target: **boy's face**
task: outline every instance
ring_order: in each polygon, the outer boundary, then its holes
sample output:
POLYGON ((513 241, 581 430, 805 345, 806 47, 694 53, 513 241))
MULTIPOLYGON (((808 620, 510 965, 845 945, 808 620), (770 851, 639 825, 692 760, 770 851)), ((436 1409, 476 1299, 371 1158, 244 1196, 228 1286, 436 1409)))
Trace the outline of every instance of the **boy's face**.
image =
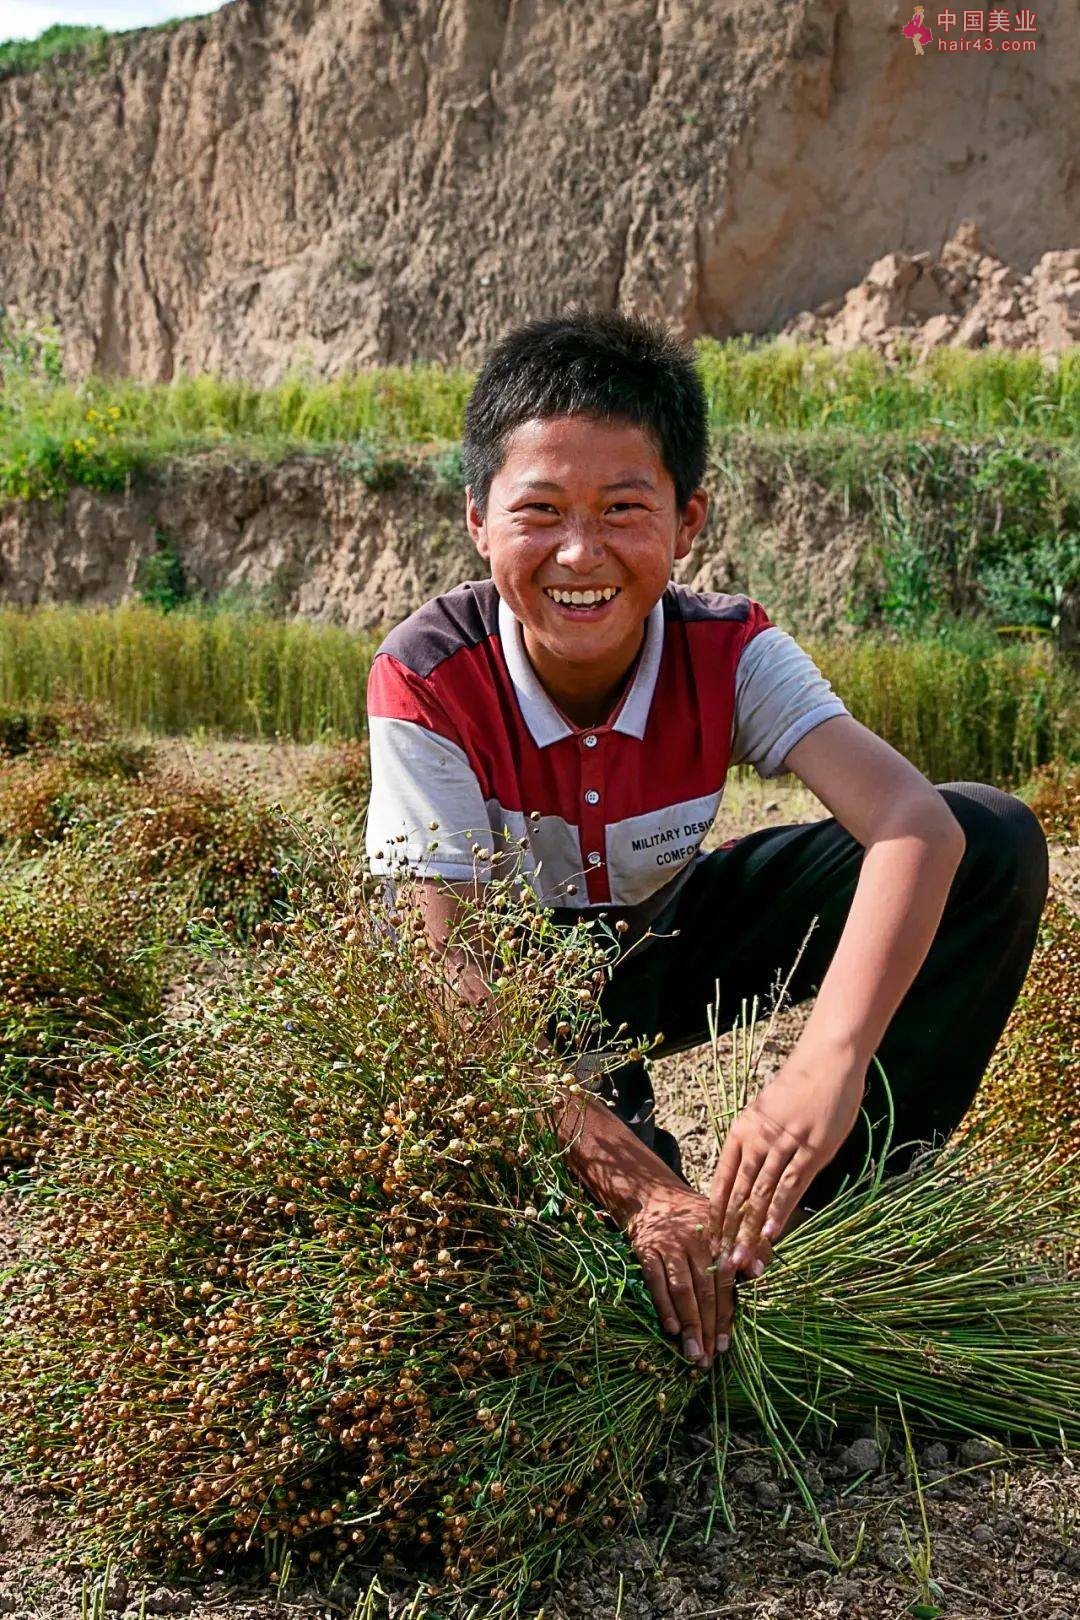
POLYGON ((504 463, 492 482, 483 522, 467 490, 467 523, 480 555, 486 559, 499 594, 523 626, 526 651, 544 686, 578 724, 601 723, 607 714, 598 710, 638 654, 647 617, 669 581, 674 560, 686 556, 707 515, 708 497, 703 488, 695 491, 681 514, 676 508, 674 484, 652 439, 638 427, 571 416, 526 422, 511 434, 504 463), (573 592, 597 592, 613 587, 613 599, 581 609, 561 605, 549 595, 550 588, 573 592))

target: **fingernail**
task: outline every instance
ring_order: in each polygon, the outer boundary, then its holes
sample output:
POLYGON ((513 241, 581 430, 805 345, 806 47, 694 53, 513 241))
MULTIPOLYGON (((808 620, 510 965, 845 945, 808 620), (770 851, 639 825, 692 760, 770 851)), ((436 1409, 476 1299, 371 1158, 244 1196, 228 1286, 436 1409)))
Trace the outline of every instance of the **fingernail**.
POLYGON ((692 1338, 688 1338, 685 1342, 685 1351, 689 1359, 696 1360, 701 1356, 701 1349, 696 1340, 692 1338))
POLYGON ((770 1240, 776 1236, 778 1232, 778 1224, 771 1220, 766 1222, 762 1230, 762 1237, 770 1240))
POLYGON ((747 1251, 743 1245, 739 1245, 732 1253, 730 1260, 731 1267, 736 1270, 744 1265, 747 1259, 747 1251))
POLYGON ((666 1331, 673 1334, 677 1332, 680 1324, 676 1318, 665 1319, 664 1324, 666 1331))
POLYGON ((728 1334, 720 1334, 717 1338, 716 1345, 718 1353, 724 1353, 728 1350, 730 1343, 730 1338, 728 1334))
POLYGON ((759 1258, 754 1261, 750 1269, 753 1277, 759 1277, 764 1273, 765 1265, 763 1261, 759 1258))

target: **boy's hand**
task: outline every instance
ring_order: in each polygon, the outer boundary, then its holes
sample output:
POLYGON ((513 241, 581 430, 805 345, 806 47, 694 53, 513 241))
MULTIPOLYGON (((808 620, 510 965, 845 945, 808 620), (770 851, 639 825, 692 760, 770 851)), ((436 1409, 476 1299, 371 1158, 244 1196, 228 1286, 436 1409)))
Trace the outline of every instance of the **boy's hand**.
POLYGON ((721 1252, 730 1271, 760 1275, 772 1253, 768 1245, 780 1235, 799 1200, 821 1169, 833 1158, 855 1124, 863 1096, 867 1064, 850 1058, 830 1065, 827 1070, 805 1067, 794 1052, 779 1073, 735 1119, 724 1144, 709 1191, 714 1225, 721 1235, 721 1252))
POLYGON ((650 1190, 640 1209, 629 1218, 626 1228, 665 1330, 682 1335, 684 1353, 701 1367, 707 1369, 715 1351, 728 1349, 733 1300, 731 1276, 716 1275, 714 1255, 717 1246, 708 1198, 678 1185, 660 1185, 650 1190))

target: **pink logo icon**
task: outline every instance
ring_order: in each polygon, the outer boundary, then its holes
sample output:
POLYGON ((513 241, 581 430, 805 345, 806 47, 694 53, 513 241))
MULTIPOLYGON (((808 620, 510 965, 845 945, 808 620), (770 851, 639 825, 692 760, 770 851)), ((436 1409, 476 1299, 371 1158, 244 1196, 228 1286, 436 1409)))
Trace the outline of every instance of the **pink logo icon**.
POLYGON ((915 5, 912 19, 903 27, 902 34, 912 40, 916 53, 920 56, 924 55, 924 45, 930 42, 932 36, 931 31, 924 21, 924 7, 920 5, 915 5))

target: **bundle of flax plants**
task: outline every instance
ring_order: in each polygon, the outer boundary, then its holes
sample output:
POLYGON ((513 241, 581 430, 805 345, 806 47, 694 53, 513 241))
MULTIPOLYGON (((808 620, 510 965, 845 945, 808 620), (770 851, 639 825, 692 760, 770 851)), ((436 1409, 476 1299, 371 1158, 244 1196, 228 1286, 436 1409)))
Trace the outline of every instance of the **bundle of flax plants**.
MULTIPOLYGON (((1077 1291, 1059 1266, 1061 1206, 1037 1164, 971 1180, 959 1155, 939 1156, 890 1181, 877 1168, 781 1244, 773 1267, 740 1293, 731 1353, 713 1379, 702 1381, 663 1334, 628 1245, 571 1178, 550 1121, 574 1087, 535 1043, 553 1015, 571 1048, 590 1030, 614 935, 557 929, 531 898, 498 881, 461 925, 461 943, 485 954, 492 1001, 473 1009, 458 1000, 401 890, 393 912, 364 874, 333 852, 312 885, 291 890, 292 916, 261 927, 249 951, 216 945, 229 972, 198 1020, 122 1051, 89 1054, 49 1121, 37 1178, 25 1178, 31 1255, 0 1282, 0 1462, 68 1502, 84 1540, 114 1554, 176 1569, 302 1555, 315 1567, 374 1560, 441 1598, 517 1608, 568 1547, 634 1517, 649 1470, 696 1389, 713 1398, 718 1462, 729 1421, 758 1419, 798 1484, 801 1444, 901 1396, 906 1417, 935 1426, 1035 1439, 1080 1438, 1077 1291)), ((751 1083, 753 1040, 706 1091, 719 1134, 751 1083)))
MULTIPOLYGON (((774 1263, 758 1281, 741 1285, 733 1344, 717 1384, 718 1464, 726 1453, 718 1434, 728 1421, 753 1416, 765 1431, 781 1471, 793 1480, 811 1513, 824 1528, 800 1468, 806 1438, 818 1447, 862 1417, 890 1414, 934 1434, 978 1435, 1042 1448, 1075 1445, 1080 1438, 1080 1278, 1069 1268, 1080 1238, 1080 1179, 1077 1157, 1063 1157, 1051 1140, 1037 1153, 1030 1143, 1001 1132, 957 1139, 940 1151, 920 1151, 902 1174, 889 1174, 890 1147, 875 1162, 868 1152, 861 1175, 781 1242, 774 1263)), ((731 1062, 723 1068, 714 1034, 711 1073, 699 1077, 719 1142, 754 1088, 764 1045, 756 1009, 733 1032, 731 1062)))
POLYGON ((90 1055, 49 1123, 38 1177, 26 1180, 34 1260, 5 1277, 0 1296, 0 1455, 6 1466, 69 1501, 85 1537, 110 1551, 185 1569, 287 1550, 318 1565, 356 1555, 466 1593, 483 1587, 497 1606, 517 1602, 572 1537, 609 1528, 637 1504, 646 1469, 697 1380, 664 1336, 627 1247, 570 1179, 551 1124, 552 1108, 567 1101, 567 1078, 537 1051, 535 1034, 555 1012, 573 1037, 589 1023, 605 947, 584 929, 558 935, 535 903, 494 886, 483 913, 499 933, 492 1007, 468 1010, 447 984, 411 908, 391 912, 344 868, 307 894, 294 890, 295 916, 261 928, 251 951, 225 953, 233 968, 195 1023, 121 1052, 90 1055))

